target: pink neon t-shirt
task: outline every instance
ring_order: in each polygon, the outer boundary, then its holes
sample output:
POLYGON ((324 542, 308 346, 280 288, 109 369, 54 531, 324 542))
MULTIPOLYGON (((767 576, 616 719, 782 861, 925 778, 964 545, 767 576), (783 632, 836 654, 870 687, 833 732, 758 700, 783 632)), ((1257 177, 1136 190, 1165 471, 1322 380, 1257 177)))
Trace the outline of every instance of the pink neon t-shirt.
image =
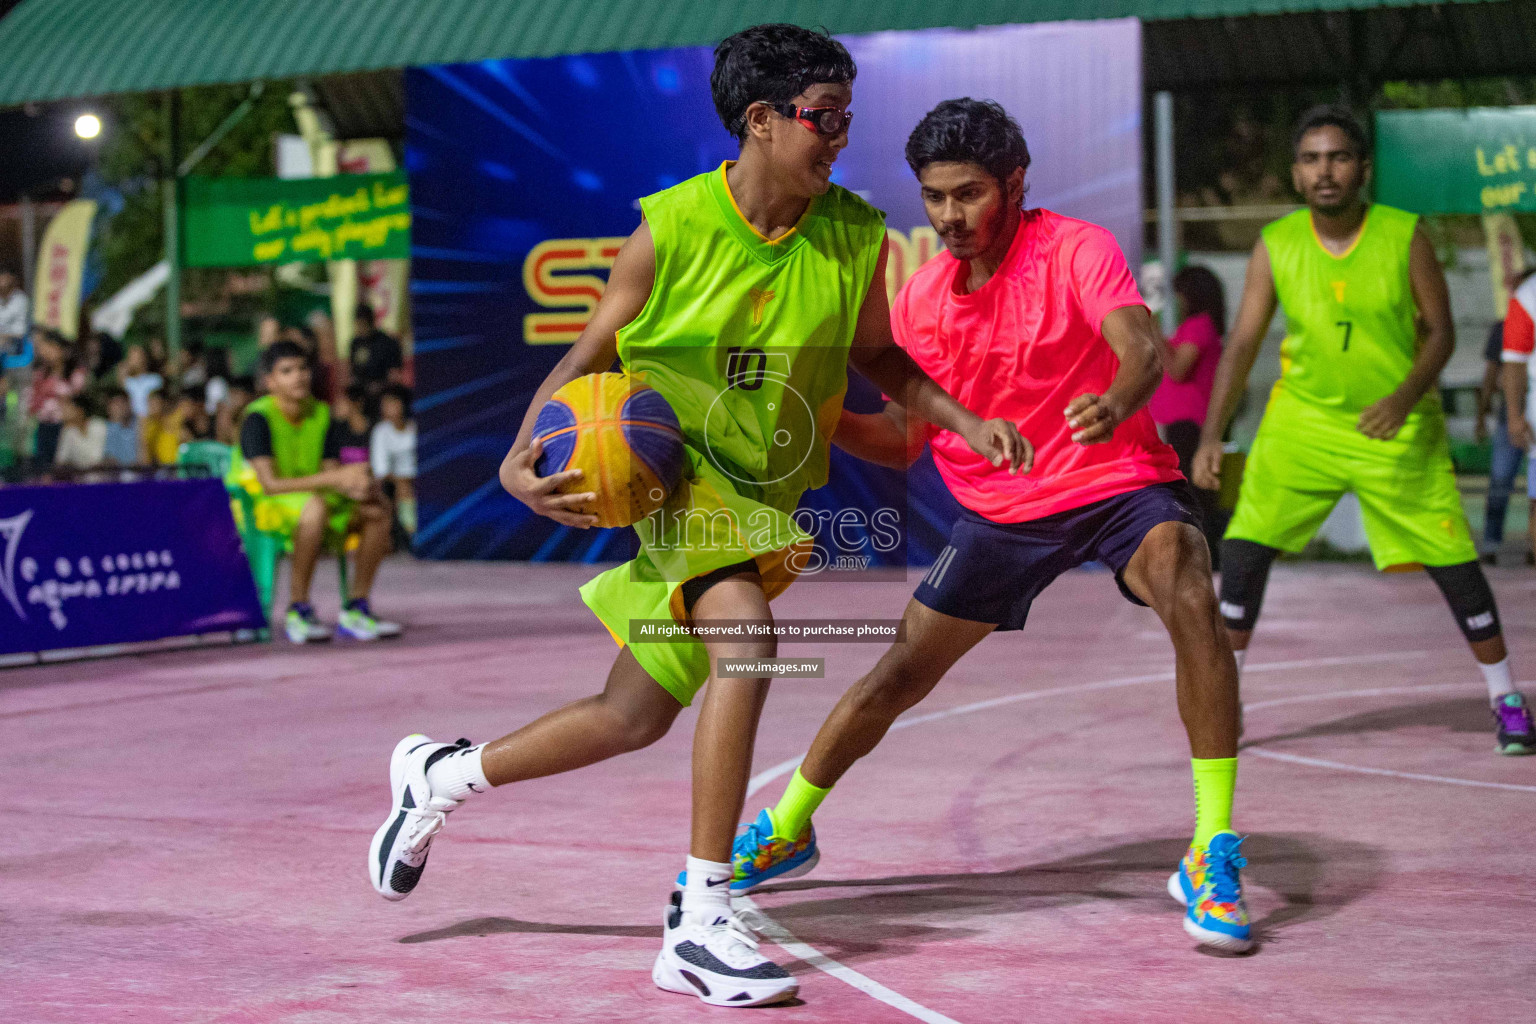
POLYGON ((1220 333, 1209 313, 1202 312, 1184 320, 1168 340, 1171 348, 1186 344, 1195 345, 1198 351, 1197 359, 1191 371, 1183 381, 1176 381, 1165 374, 1162 383, 1147 407, 1154 421, 1159 424, 1168 424, 1183 420, 1192 420, 1198 425, 1204 424, 1222 347, 1220 333))
POLYGON ((974 293, 959 293, 967 266, 946 251, 924 264, 902 288, 891 311, 895 339, 937 383, 980 417, 1011 419, 1036 449, 1031 473, 1013 476, 972 452, 960 435, 929 426, 928 437, 941 476, 960 503, 994 522, 1023 523, 1150 485, 1181 479, 1174 451, 1158 439, 1152 419, 1143 408, 1119 426, 1110 442, 1087 446, 1073 443, 1064 412, 1072 398, 1109 389, 1119 361, 1099 331, 1104 317, 1117 308, 1145 304, 1112 233, 1096 225, 1037 209, 1027 211, 999 272, 974 293))

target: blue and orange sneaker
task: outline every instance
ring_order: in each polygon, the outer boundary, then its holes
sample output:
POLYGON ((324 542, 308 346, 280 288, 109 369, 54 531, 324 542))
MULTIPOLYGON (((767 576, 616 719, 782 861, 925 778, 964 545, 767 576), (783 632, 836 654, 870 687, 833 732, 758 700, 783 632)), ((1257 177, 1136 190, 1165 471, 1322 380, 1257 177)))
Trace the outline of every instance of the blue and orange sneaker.
POLYGON ((1511 693, 1502 697, 1493 709, 1496 726, 1496 748, 1499 753, 1507 755, 1521 755, 1536 754, 1536 725, 1533 721, 1529 707, 1521 693, 1511 693))
MULTIPOLYGON (((733 845, 733 876, 730 886, 731 895, 745 895, 772 880, 798 877, 811 871, 820 859, 813 826, 808 822, 800 836, 793 840, 776 836, 774 823, 769 809, 763 809, 752 823, 741 825, 733 845)), ((677 876, 678 887, 686 885, 686 870, 677 876)))
POLYGON ((1230 831, 1216 833, 1206 848, 1191 846, 1167 885, 1170 895, 1187 908, 1184 923, 1184 930, 1201 944, 1231 952, 1245 952, 1253 946, 1248 913, 1243 900, 1239 870, 1248 862, 1237 853, 1243 839, 1230 831))

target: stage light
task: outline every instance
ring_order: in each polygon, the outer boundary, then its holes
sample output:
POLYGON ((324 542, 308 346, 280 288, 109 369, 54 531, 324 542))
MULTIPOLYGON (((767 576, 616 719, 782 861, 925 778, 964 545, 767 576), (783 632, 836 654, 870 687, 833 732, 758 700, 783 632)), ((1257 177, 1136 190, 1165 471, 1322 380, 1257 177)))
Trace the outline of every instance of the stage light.
POLYGON ((85 140, 95 139, 100 133, 102 125, 100 119, 96 114, 87 112, 78 116, 74 123, 74 130, 78 137, 85 140))

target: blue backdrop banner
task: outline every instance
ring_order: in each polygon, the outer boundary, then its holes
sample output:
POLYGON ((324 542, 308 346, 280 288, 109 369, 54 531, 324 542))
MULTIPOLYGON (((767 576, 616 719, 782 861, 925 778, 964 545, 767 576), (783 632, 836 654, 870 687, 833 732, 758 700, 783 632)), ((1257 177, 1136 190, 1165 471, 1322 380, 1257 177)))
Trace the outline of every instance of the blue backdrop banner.
MULTIPOLYGON (((408 70, 406 162, 413 205, 412 292, 420 453, 418 554, 429 557, 613 560, 629 557, 629 531, 573 531, 535 516, 501 490, 495 475, 537 386, 581 330, 596 304, 618 247, 639 222, 638 199, 736 157, 738 147, 718 121, 709 91, 712 50, 691 48, 430 67, 408 70)), ((891 293, 939 247, 902 154, 907 136, 923 114, 944 99, 967 95, 998 100, 1021 122, 1031 151, 1028 203, 1103 224, 1114 232, 1133 267, 1139 265, 1142 232, 1140 29, 1135 20, 885 33, 843 39, 858 63, 850 141, 832 177, 887 212, 890 244, 888 289, 891 293)), ((925 458, 907 477, 834 454, 830 484, 806 498, 806 506, 827 510, 900 506, 905 522, 900 546, 872 551, 876 563, 926 563, 941 546, 956 507, 925 458)), ((857 411, 878 409, 880 397, 855 378, 846 404, 857 411)))
POLYGON ((0 488, 0 655, 155 640, 169 637, 258 628, 265 626, 255 586, 238 538, 223 485, 213 480, 0 488))

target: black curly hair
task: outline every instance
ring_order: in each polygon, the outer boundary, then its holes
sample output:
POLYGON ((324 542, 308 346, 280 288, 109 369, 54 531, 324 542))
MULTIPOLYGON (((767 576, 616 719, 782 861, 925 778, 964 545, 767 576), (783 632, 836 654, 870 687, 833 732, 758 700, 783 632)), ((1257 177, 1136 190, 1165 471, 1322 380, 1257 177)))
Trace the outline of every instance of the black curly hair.
POLYGON ((746 110, 753 102, 784 104, 816 83, 852 84, 858 69, 845 47, 825 32, 782 23, 753 26, 724 39, 715 49, 715 62, 711 77, 712 99, 722 123, 739 142, 746 136, 746 110))
POLYGON ((927 165, 938 162, 972 163, 980 166, 1003 184, 1016 169, 1029 167, 1030 155, 1019 124, 996 102, 966 97, 944 101, 927 113, 910 135, 905 148, 906 159, 914 174, 919 175, 927 165))

